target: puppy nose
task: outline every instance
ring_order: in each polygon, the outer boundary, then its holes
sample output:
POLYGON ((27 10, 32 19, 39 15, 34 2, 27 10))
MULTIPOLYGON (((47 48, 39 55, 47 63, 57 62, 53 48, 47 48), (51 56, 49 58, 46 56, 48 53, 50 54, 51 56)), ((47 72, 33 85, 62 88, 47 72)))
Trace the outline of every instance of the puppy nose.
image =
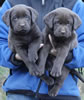
POLYGON ((21 23, 20 26, 23 27, 25 26, 25 23, 21 23))
POLYGON ((65 28, 62 28, 61 31, 62 34, 65 34, 66 30, 65 32, 65 28))
POLYGON ((63 34, 65 34, 65 31, 60 32, 63 34))

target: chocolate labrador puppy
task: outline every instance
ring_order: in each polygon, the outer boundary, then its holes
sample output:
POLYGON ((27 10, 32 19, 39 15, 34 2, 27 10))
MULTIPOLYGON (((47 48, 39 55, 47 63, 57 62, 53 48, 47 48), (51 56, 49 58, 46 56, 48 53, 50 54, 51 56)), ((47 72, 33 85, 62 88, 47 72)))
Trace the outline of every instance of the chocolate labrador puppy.
MULTIPOLYGON (((47 69, 50 73, 51 76, 55 78, 55 83, 51 89, 50 90, 48 94, 51 96, 56 96, 58 92, 58 91, 61 87, 70 70, 69 70, 65 67, 63 67, 65 60, 68 55, 69 51, 73 49, 74 48, 76 48, 78 43, 77 38, 76 29, 80 26, 81 22, 79 17, 75 13, 70 10, 66 8, 64 8, 60 7, 62 8, 57 8, 57 9, 49 13, 44 17, 44 21, 46 25, 45 29, 44 30, 44 44, 43 48, 40 53, 39 67, 40 66, 45 67, 46 61, 46 60, 48 56, 51 51, 54 51, 54 53, 53 53, 55 56, 53 60, 52 66, 50 68, 48 65, 47 69)), ((45 68, 44 69, 45 71, 45 68)))
POLYGON ((39 75, 39 76, 43 74, 42 70, 37 67, 36 63, 35 63, 38 58, 38 54, 37 53, 40 46, 41 40, 41 32, 39 28, 36 23, 36 20, 38 16, 38 14, 36 10, 32 8, 25 5, 20 4, 18 5, 17 5, 13 7, 7 11, 6 12, 3 17, 3 21, 4 21, 6 25, 8 25, 10 29, 9 30, 8 41, 8 45, 11 50, 15 53, 18 53, 22 60, 26 65, 26 66, 28 69, 31 75, 39 75))

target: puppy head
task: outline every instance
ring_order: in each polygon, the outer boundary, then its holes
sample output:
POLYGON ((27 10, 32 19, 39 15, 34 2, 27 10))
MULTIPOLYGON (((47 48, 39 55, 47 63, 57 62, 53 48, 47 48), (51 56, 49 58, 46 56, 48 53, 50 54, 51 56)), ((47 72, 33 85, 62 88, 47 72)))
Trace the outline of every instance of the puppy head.
POLYGON ((7 25, 15 32, 23 31, 28 32, 31 28, 32 24, 35 23, 36 19, 37 19, 38 15, 37 11, 32 8, 25 5, 18 4, 20 5, 17 5, 6 11, 6 12, 3 16, 3 20, 5 23, 7 25))
POLYGON ((74 30, 75 30, 80 26, 81 22, 80 18, 76 15, 78 14, 76 14, 70 10, 66 8, 64 8, 60 7, 62 8, 57 8, 57 9, 51 12, 44 17, 44 21, 48 28, 53 30, 54 31, 54 35, 57 37, 66 37, 67 38, 71 36, 74 30))

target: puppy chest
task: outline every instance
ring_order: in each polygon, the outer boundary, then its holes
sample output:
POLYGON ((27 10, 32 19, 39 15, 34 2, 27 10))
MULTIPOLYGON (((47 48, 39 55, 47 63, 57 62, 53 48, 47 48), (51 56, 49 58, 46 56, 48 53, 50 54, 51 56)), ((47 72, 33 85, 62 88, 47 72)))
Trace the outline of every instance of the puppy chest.
POLYGON ((28 44, 29 45, 37 38, 33 35, 27 35, 23 36, 17 37, 17 43, 18 41, 21 45, 22 46, 27 46, 28 48, 28 44))
POLYGON ((53 45, 54 43, 55 48, 58 48, 63 47, 69 45, 69 41, 70 43, 69 39, 67 39, 63 37, 52 37, 53 45))

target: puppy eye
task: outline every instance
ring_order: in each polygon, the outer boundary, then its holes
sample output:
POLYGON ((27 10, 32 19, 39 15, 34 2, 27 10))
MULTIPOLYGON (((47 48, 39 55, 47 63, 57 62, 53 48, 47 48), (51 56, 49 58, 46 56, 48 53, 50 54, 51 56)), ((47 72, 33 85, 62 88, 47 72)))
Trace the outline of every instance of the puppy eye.
POLYGON ((68 24, 66 25, 70 27, 70 24, 68 24))
POLYGON ((55 23, 56 26, 59 26, 61 24, 59 23, 55 23))
POLYGON ((17 21, 19 19, 17 17, 13 17, 13 20, 17 21))
POLYGON ((54 22, 54 25, 59 25, 61 23, 57 22, 54 22))
POLYGON ((68 27, 72 27, 72 26, 69 22, 67 25, 68 27))
POLYGON ((30 19, 30 17, 29 16, 25 16, 25 18, 30 19))
POLYGON ((70 26, 72 24, 68 23, 66 24, 70 26))

